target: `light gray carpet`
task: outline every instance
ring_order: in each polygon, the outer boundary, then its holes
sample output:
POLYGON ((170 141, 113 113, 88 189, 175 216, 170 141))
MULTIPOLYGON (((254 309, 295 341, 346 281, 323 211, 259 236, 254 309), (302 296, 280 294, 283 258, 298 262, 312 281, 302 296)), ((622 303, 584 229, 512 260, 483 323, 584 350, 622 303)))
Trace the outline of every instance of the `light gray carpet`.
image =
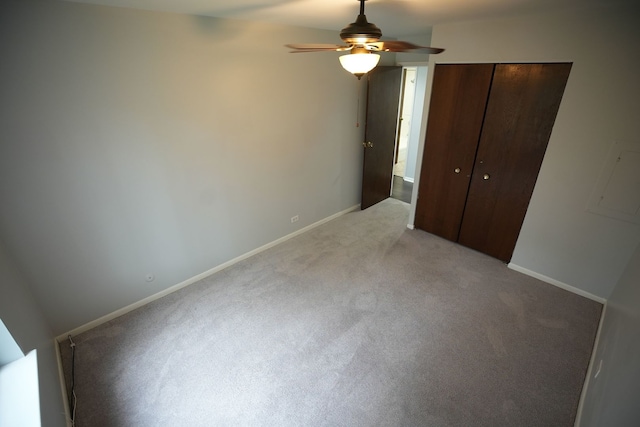
MULTIPOLYGON (((365 211, 350 213, 124 316, 75 337, 76 351, 77 426, 572 426, 601 310, 601 305, 508 269, 499 261, 418 230, 406 229, 409 205, 391 198, 365 211)), ((66 370, 70 365, 68 345, 61 344, 66 370)))

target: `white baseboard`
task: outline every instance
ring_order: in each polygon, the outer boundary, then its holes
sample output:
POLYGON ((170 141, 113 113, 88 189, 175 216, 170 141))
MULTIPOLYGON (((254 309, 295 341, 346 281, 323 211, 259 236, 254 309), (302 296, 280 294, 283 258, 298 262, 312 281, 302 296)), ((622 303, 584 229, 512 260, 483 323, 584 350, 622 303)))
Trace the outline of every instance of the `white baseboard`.
POLYGON ((538 279, 544 282, 551 284, 560 288, 595 301, 604 304, 606 303, 606 299, 595 295, 583 290, 567 284, 533 271, 517 265, 512 263, 508 263, 508 268, 538 279))
POLYGON ((407 228, 411 230, 414 230, 415 228, 414 224, 407 224, 407 228))
POLYGON ((60 335, 55 339, 58 343, 67 339, 69 335, 74 336, 89 330, 143 306, 201 280, 228 267, 275 246, 330 221, 343 215, 360 209, 360 205, 358 204, 321 220, 253 250, 248 252, 233 259, 166 289, 113 312, 60 335))
POLYGON ((606 314, 607 305, 605 302, 601 315, 597 331, 591 356, 586 375, 583 385, 578 405, 574 427, 580 427, 582 414, 584 409, 585 401, 591 379, 593 378, 593 370, 596 363, 596 355, 598 348, 602 329, 606 314))

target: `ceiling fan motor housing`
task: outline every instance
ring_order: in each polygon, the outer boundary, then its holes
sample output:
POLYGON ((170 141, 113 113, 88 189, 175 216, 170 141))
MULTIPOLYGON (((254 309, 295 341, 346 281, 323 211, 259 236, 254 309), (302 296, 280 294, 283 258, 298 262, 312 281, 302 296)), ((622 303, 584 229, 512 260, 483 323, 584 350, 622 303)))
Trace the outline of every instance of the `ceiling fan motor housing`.
POLYGON ((374 24, 368 22, 364 14, 359 14, 355 22, 350 24, 341 31, 340 34, 341 39, 347 43, 358 44, 369 43, 378 41, 382 35, 381 30, 374 24))

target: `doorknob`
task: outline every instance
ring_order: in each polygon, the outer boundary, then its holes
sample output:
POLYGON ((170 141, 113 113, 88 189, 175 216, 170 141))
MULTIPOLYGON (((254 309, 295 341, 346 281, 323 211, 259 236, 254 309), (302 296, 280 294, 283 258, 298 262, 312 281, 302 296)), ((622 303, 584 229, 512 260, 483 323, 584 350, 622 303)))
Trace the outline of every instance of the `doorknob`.
POLYGON ((366 148, 371 148, 373 147, 373 143, 369 141, 365 142, 362 142, 363 147, 366 148))
POLYGON ((454 173, 459 174, 461 171, 461 169, 459 168, 455 168, 454 171, 454 173))
POLYGON ((483 180, 488 180, 490 179, 490 175, 486 173, 483 176, 483 180))

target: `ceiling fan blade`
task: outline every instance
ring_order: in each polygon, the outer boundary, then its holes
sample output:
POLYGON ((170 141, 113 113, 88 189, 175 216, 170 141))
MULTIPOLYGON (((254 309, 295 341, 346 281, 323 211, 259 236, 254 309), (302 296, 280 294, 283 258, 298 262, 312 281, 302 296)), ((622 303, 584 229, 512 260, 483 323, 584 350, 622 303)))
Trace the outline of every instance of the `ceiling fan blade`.
POLYGON ((324 51, 342 51, 351 49, 351 47, 342 45, 332 44, 287 44, 286 47, 293 49, 291 53, 315 52, 324 51))
POLYGON ((381 30, 374 24, 367 21, 364 11, 365 0, 359 0, 360 4, 360 12, 355 21, 343 29, 340 33, 340 37, 347 46, 332 44, 287 44, 285 46, 291 49, 290 53, 299 53, 329 51, 345 51, 352 50, 352 53, 391 52, 412 52, 428 54, 437 54, 443 52, 445 49, 420 46, 409 42, 396 40, 386 41, 379 41, 382 35, 381 30))
POLYGON ((438 48, 428 47, 416 45, 412 43, 404 41, 379 41, 381 42, 368 43, 369 46, 375 46, 376 49, 381 51, 396 52, 410 52, 414 51, 418 53, 438 54, 444 51, 444 49, 438 48))

